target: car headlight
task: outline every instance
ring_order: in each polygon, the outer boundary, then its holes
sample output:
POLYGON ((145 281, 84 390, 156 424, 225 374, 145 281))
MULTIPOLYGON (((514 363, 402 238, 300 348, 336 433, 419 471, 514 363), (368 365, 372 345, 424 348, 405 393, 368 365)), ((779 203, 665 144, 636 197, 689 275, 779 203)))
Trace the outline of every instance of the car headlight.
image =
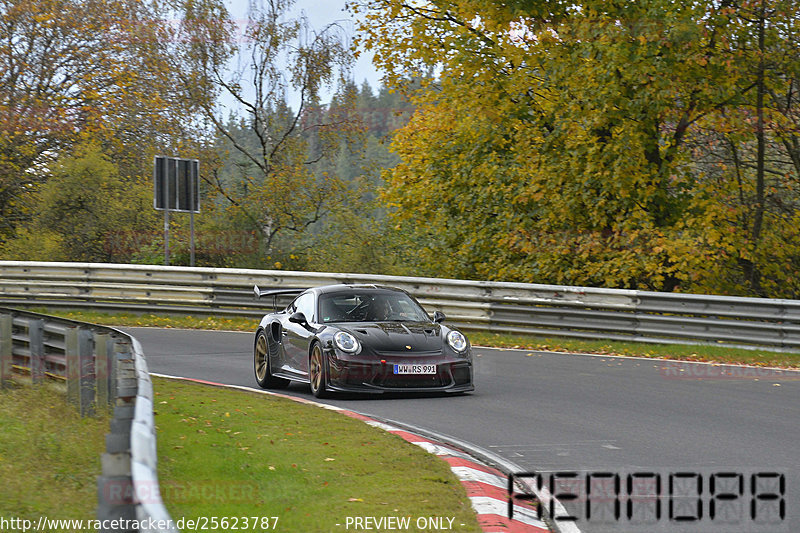
POLYGON ((467 347, 467 341, 464 335, 457 331, 453 330, 447 334, 447 341, 450 346, 457 352, 464 352, 467 347))
POLYGON ((337 347, 341 350, 347 353, 355 353, 359 348, 358 342, 354 336, 346 332, 341 331, 334 334, 334 341, 337 347))

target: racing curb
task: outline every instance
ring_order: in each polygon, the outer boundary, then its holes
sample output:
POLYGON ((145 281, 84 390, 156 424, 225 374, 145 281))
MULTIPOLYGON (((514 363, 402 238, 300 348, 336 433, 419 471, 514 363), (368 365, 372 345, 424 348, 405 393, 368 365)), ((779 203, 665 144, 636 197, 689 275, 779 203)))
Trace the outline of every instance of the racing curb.
POLYGON ((151 373, 155 377, 192 382, 219 387, 263 394, 288 399, 293 401, 334 411, 394 434, 415 445, 435 455, 446 462, 464 487, 484 533, 550 533, 551 530, 545 522, 538 518, 535 510, 521 502, 514 505, 513 519, 508 520, 508 483, 506 475, 498 469, 451 444, 437 438, 431 434, 424 436, 415 428, 402 424, 385 421, 350 410, 284 394, 235 385, 230 385, 198 379, 151 373))

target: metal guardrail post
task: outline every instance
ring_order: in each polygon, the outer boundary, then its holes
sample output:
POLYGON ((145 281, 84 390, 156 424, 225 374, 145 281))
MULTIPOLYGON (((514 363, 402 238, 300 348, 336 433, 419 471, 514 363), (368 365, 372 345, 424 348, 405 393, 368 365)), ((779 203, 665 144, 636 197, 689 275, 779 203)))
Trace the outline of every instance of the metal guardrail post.
POLYGON ((30 361, 31 379, 34 384, 38 384, 44 382, 45 372, 44 349, 44 320, 28 320, 28 334, 30 361))
POLYGON ((94 340, 92 331, 87 329, 79 328, 78 334, 79 352, 79 366, 80 370, 79 385, 80 389, 79 396, 79 404, 81 416, 92 416, 95 412, 95 396, 96 392, 95 377, 94 352, 94 340))
POLYGON ((96 333, 94 337, 94 348, 96 383, 96 402, 98 407, 112 405, 114 398, 111 391, 112 387, 113 365, 114 353, 110 335, 105 333, 96 333))
POLYGON ((13 351, 12 326, 13 317, 9 314, 2 314, 0 317, 0 388, 4 388, 10 384, 11 380, 13 351))
POLYGON ((74 405, 79 405, 80 399, 80 370, 79 349, 78 328, 66 328, 65 335, 65 348, 66 370, 65 374, 67 386, 67 400, 74 405))
POLYGON ((118 340, 116 337, 112 336, 107 347, 108 358, 109 388, 108 390, 109 394, 109 405, 114 406, 116 405, 116 401, 118 388, 117 385, 118 365, 116 348, 116 344, 118 340))
POLYGON ((68 400, 79 408, 82 417, 94 414, 95 388, 94 382, 93 341, 93 336, 90 330, 75 327, 66 329, 65 340, 67 395, 68 400))

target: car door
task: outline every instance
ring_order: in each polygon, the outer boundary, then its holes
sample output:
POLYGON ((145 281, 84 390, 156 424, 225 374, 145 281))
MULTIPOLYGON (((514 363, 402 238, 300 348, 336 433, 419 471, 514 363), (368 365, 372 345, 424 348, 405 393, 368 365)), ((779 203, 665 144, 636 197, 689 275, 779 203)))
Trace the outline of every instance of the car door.
MULTIPOLYGON (((287 363, 291 372, 306 376, 308 368, 309 341, 312 334, 309 324, 304 325, 291 322, 287 319, 284 325, 286 334, 284 345, 287 358, 287 363)), ((315 323, 315 297, 313 293, 304 293, 297 298, 290 307, 289 317, 295 313, 303 313, 309 323, 315 323)))

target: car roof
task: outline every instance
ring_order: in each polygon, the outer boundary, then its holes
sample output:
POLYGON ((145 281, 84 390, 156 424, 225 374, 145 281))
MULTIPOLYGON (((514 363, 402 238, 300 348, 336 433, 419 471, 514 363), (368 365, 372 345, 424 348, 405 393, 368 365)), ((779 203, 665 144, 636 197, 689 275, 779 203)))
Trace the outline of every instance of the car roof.
POLYGON ((380 292, 384 291, 399 292, 407 292, 399 288, 381 285, 369 284, 336 284, 313 288, 312 290, 319 294, 323 294, 341 292, 346 292, 354 290, 361 290, 376 291, 380 292))

